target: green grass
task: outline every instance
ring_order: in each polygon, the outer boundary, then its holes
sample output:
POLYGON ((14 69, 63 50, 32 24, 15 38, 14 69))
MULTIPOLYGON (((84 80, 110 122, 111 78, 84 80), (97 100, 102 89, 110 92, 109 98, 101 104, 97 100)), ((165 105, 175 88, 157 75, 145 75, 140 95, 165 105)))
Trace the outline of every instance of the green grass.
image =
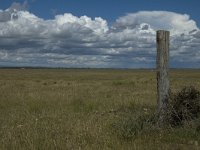
MULTIPOLYGON (((200 149, 200 134, 197 130, 198 120, 187 123, 183 127, 160 129, 147 124, 146 122, 144 129, 140 130, 140 117, 150 118, 156 107, 156 72, 148 70, 121 70, 65 69, 42 69, 27 69, 23 70, 17 69, 2 69, 0 72, 0 149, 20 149, 18 150, 53 149, 111 149, 200 149)), ((186 86, 192 85, 200 89, 200 70, 173 70, 170 73, 171 90, 175 92, 186 86)))

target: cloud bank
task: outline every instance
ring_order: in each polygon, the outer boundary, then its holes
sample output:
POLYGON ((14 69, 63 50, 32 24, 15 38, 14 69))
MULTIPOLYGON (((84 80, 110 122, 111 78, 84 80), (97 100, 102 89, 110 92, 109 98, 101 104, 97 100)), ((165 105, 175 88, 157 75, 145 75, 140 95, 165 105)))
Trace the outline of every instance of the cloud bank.
POLYGON ((109 67, 130 68, 151 67, 155 67, 156 51, 156 43, 155 38, 156 34, 156 30, 162 29, 169 30, 171 33, 170 55, 171 67, 200 67, 200 31, 194 20, 190 19, 190 16, 186 14, 180 14, 172 12, 162 11, 142 11, 128 14, 119 18, 109 27, 108 22, 100 17, 92 18, 85 16, 78 17, 68 13, 56 15, 54 19, 49 20, 45 20, 31 13, 26 10, 26 2, 22 5, 14 2, 9 9, 4 10, 0 10, 0 62, 1 66, 36 66, 59 67, 109 67))

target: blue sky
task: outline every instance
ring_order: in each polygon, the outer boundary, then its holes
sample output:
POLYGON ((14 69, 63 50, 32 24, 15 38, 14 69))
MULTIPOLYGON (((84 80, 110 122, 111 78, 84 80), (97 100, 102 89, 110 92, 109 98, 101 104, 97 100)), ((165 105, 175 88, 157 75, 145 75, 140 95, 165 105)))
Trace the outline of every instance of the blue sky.
MULTIPOLYGON (((144 10, 158 10, 171 11, 184 14, 189 14, 200 26, 200 17, 199 12, 200 0, 58 0, 60 1, 52 0, 27 0, 28 6, 29 11, 42 18, 48 19, 53 18, 55 14, 62 14, 67 12, 71 13, 76 16, 86 15, 91 17, 95 17, 99 16, 109 21, 114 22, 118 17, 126 14, 144 10)), ((0 0, 0 9, 6 9, 14 2, 24 3, 24 0, 0 0)))
POLYGON ((47 0, 0 0, 0 66, 43 66, 66 67, 115 67, 126 68, 155 67, 155 31, 159 29, 165 29, 171 31, 170 62, 170 67, 180 67, 199 68, 200 64, 200 33, 199 29, 200 25, 200 12, 199 8, 200 4, 199 0, 146 0, 103 0, 99 1, 91 0, 61 0, 57 1, 53 0, 45 1, 47 0))

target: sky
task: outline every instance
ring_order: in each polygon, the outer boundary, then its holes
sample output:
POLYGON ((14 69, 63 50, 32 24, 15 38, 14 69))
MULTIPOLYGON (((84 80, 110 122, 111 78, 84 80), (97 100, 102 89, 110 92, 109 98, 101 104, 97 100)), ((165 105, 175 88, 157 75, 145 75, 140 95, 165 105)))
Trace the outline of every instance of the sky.
POLYGON ((156 31, 161 29, 170 31, 170 67, 177 68, 200 68, 200 18, 199 11, 200 1, 198 0, 119 0, 61 0, 57 1, 53 0, 0 0, 0 67, 5 66, 9 67, 24 66, 58 67, 75 68, 73 67, 83 68, 154 68, 156 60, 156 31))

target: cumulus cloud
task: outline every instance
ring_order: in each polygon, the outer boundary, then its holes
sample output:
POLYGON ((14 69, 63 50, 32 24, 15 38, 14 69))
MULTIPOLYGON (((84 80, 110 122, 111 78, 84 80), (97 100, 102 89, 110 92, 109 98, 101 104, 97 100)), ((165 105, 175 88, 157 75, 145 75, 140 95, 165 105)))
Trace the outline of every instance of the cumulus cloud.
POLYGON ((177 64, 184 66, 186 64, 196 64, 191 67, 197 66, 198 68, 200 52, 199 54, 200 44, 200 31, 194 20, 190 19, 189 15, 185 14, 180 14, 172 12, 162 11, 143 11, 135 13, 131 13, 117 19, 113 25, 109 26, 107 21, 100 17, 92 18, 85 16, 78 17, 68 13, 56 15, 54 19, 48 20, 43 19, 27 11, 27 2, 21 5, 17 3, 13 3, 10 8, 4 10, 0 10, 0 63, 6 65, 14 65, 41 66, 84 67, 155 67, 156 47, 155 36, 156 30, 163 29, 171 31, 171 48, 170 52, 172 65, 177 64), (185 59, 189 56, 193 59, 185 59))
POLYGON ((190 16, 186 14, 180 14, 172 12, 164 11, 141 11, 137 13, 131 13, 123 17, 121 17, 118 19, 116 21, 115 27, 118 28, 139 28, 137 27, 144 23, 148 24, 146 26, 147 30, 148 29, 148 25, 155 30, 163 29, 171 31, 171 32, 173 35, 178 34, 187 33, 195 29, 199 29, 198 28, 195 21, 190 19, 190 16))
POLYGON ((3 22, 8 21, 12 19, 17 19, 18 17, 16 13, 18 11, 23 11, 27 10, 28 6, 28 1, 24 1, 24 2, 23 4, 17 3, 16 2, 12 3, 10 7, 4 11, 0 10, 0 22, 3 22))

